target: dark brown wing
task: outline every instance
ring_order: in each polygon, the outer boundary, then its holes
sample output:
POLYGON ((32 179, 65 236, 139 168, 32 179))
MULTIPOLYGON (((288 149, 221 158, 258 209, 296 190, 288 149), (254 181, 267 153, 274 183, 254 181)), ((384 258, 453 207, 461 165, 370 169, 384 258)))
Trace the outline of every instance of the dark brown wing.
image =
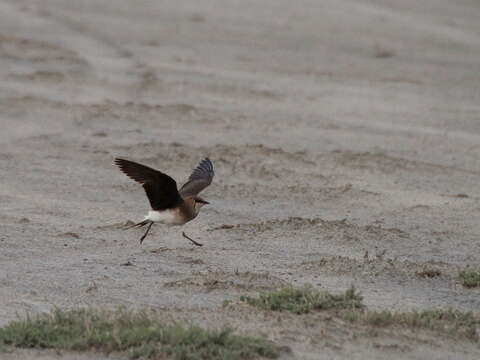
POLYGON ((144 188, 153 210, 163 210, 175 207, 183 201, 178 192, 175 180, 163 173, 146 166, 124 159, 116 158, 115 163, 127 176, 140 183, 144 188))
POLYGON ((214 176, 214 170, 212 162, 207 158, 200 162, 198 166, 193 171, 188 180, 182 187, 179 192, 182 197, 184 198, 188 196, 195 196, 208 186, 210 185, 214 176))

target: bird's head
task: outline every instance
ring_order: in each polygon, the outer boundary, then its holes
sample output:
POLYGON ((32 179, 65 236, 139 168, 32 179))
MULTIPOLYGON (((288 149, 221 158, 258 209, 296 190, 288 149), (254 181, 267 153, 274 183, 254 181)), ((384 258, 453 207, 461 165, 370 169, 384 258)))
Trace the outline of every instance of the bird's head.
POLYGON ((195 209, 197 213, 199 212, 200 208, 204 206, 205 205, 210 204, 207 201, 197 196, 194 198, 195 204, 195 209))

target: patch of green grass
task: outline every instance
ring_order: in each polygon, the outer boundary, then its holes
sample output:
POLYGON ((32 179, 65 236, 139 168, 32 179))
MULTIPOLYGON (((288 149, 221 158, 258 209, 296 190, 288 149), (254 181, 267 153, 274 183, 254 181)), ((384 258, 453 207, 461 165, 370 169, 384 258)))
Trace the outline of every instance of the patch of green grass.
POLYGON ((478 329, 480 329, 480 314, 450 309, 441 309, 405 312, 383 311, 375 311, 367 310, 363 304, 361 295, 352 287, 342 294, 336 295, 316 290, 309 286, 301 288, 295 288, 290 286, 277 291, 261 293, 258 298, 243 296, 239 299, 263 310, 282 311, 288 311, 298 314, 308 313, 317 310, 333 310, 335 315, 352 323, 373 327, 400 327, 410 329, 426 329, 458 338, 465 338, 475 341, 480 341, 478 329))
POLYGON ((338 313, 342 318, 351 322, 378 327, 386 327, 397 326, 407 328, 419 328, 433 330, 453 336, 458 337, 465 337, 472 340, 478 341, 477 328, 480 327, 480 317, 470 312, 463 312, 451 309, 443 310, 440 309, 436 310, 432 310, 405 312, 354 310, 338 313))
POLYGON ((415 274, 419 277, 424 278, 434 278, 439 277, 442 275, 440 270, 437 269, 425 268, 421 271, 417 271, 415 274))
POLYGON ((479 287, 480 285, 480 271, 473 270, 467 268, 459 273, 459 277, 461 282, 464 287, 472 288, 473 287, 479 287))
POLYGON ((229 359, 236 360, 262 357, 275 358, 279 356, 280 348, 263 338, 235 335, 230 329, 220 330, 207 330, 194 326, 186 327, 176 324, 166 324, 162 322, 151 312, 134 312, 121 309, 114 311, 107 311, 91 309, 78 309, 68 311, 56 310, 52 314, 29 317, 23 320, 15 321, 0 329, 0 345, 28 348, 48 348, 81 351, 98 350, 106 353, 117 352, 128 353, 131 359, 136 359, 141 357, 149 359, 163 359, 168 358, 182 360, 221 359, 229 359))
POLYGON ((265 292, 260 294, 259 298, 252 298, 247 296, 243 296, 239 299, 246 302, 251 305, 265 310, 280 311, 289 311, 298 314, 308 313, 317 310, 340 309, 344 309, 363 308, 362 297, 353 287, 342 294, 335 295, 325 291, 319 291, 310 286, 306 286, 302 288, 286 287, 277 291, 265 292))

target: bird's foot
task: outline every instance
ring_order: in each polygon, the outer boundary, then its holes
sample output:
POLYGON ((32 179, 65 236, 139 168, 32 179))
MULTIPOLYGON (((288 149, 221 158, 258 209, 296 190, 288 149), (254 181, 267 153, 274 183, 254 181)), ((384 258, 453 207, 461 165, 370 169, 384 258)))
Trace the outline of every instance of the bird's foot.
POLYGON ((197 242, 186 235, 185 232, 182 232, 182 236, 192 242, 194 245, 199 246, 203 246, 203 244, 197 242))

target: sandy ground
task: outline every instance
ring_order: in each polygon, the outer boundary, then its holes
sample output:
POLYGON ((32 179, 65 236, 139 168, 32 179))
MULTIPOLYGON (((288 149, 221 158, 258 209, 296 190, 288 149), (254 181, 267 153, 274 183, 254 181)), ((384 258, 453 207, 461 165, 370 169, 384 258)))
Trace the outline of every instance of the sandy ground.
MULTIPOLYGON (((222 309, 222 301, 285 284, 308 284, 337 293, 354 284, 363 294, 369 308, 405 310, 444 307, 478 311, 480 291, 463 289, 456 278, 459 268, 480 263, 480 186, 480 3, 475 0, 403 0, 371 0, 131 1, 1 0, 0 13, 0 326, 22 314, 79 306, 147 306, 165 310, 166 316, 212 327, 230 325, 241 331, 262 334, 294 351, 285 357, 308 359, 479 359, 478 345, 403 331, 357 334, 348 325, 320 314, 299 317, 266 314, 244 307, 222 309), (182 238, 180 229, 157 226, 141 247, 138 243, 141 231, 121 231, 119 224, 142 219, 149 207, 142 189, 111 165, 115 156, 127 157, 165 171, 181 182, 202 157, 209 156, 217 166, 214 184, 203 193, 211 203, 184 231, 206 245, 197 249, 182 238), (423 279, 417 272, 439 269, 441 276, 423 279)), ((83 356, 19 351, 4 356, 8 358, 87 359, 83 356)))

